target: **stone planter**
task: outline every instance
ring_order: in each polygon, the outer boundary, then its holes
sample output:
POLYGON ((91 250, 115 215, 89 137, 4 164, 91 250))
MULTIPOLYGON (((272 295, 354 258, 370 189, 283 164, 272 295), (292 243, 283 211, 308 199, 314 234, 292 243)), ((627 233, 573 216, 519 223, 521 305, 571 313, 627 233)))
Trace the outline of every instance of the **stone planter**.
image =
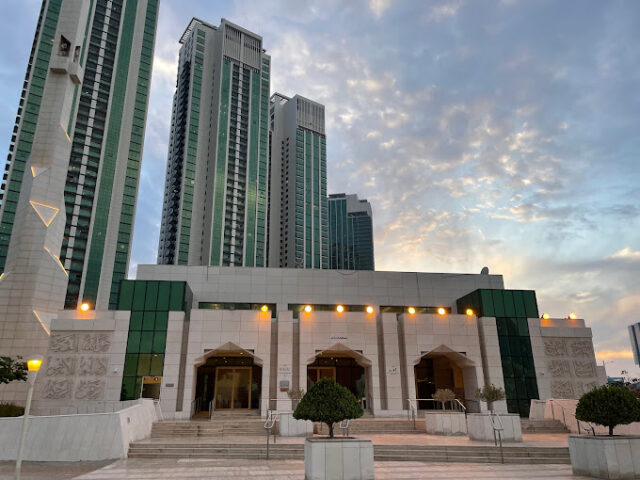
POLYGON ((292 413, 281 413, 279 416, 279 435, 283 437, 313 436, 313 422, 306 420, 298 420, 294 418, 292 413))
POLYGON ((569 435, 569 449, 573 473, 577 475, 583 475, 607 479, 635 479, 640 478, 640 436, 611 436, 569 435))
MULTIPOLYGON (((494 433, 490 417, 490 413, 486 412, 484 413, 473 413, 467 415, 467 427, 470 440, 487 441, 494 442, 494 433)), ((521 442, 522 438, 520 416, 517 414, 498 414, 503 425, 502 438, 503 442, 521 442)))
POLYGON ((424 413, 426 433, 440 435, 467 435, 467 421, 463 412, 447 411, 446 410, 440 411, 435 410, 433 411, 428 411, 424 413))
POLYGON ((373 443, 368 439, 347 437, 336 437, 332 439, 325 437, 319 438, 307 438, 305 442, 305 480, 323 480, 327 479, 338 480, 369 480, 374 478, 373 443))

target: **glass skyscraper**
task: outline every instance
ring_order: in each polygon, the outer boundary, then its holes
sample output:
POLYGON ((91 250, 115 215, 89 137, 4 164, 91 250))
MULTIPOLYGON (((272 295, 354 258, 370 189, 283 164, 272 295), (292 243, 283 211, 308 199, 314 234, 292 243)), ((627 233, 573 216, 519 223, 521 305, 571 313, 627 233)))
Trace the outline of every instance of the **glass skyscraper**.
POLYGON ((181 44, 176 91, 174 97, 158 257, 158 264, 266 267, 267 263, 268 173, 268 118, 270 78, 270 58, 263 50, 261 37, 223 19, 218 27, 193 18, 180 40, 181 44))
MULTIPOLYGON (((84 41, 72 54, 77 56, 84 75, 82 82, 75 85, 68 119, 62 125, 71 148, 64 190, 66 220, 60 252, 53 252, 68 273, 68 284, 64 308, 74 308, 82 301, 94 307, 115 308, 121 280, 125 278, 128 267, 144 137, 158 10, 158 0, 86 0, 88 14, 83 24, 84 41)), ((26 164, 31 154, 46 82, 54 67, 53 59, 61 53, 53 51, 56 29, 68 19, 61 16, 63 0, 45 0, 42 4, 7 159, 0 200, 0 273, 4 270, 10 243, 14 232, 14 222, 26 164)), ((79 8, 73 1, 64 0, 68 12, 75 12, 79 8)))
POLYGON ((360 270, 375 270, 374 255, 372 213, 371 204, 366 200, 359 200, 357 195, 331 194, 328 201, 329 209, 329 235, 330 269, 360 270))
POLYGON ((271 198, 269 251, 269 266, 289 268, 329 268, 326 146, 324 105, 297 95, 291 98, 275 93, 271 98, 271 198))

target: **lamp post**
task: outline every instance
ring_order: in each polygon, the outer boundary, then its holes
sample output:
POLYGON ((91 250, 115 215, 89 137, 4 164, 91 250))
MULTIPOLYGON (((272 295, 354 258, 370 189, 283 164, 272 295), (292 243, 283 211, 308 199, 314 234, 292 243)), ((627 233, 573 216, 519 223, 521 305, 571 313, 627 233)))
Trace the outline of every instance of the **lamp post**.
POLYGON ((27 433, 30 408, 33 394, 33 390, 36 377, 42 363, 42 359, 35 358, 27 361, 28 373, 27 381, 28 383, 28 393, 24 412, 21 437, 16 460, 16 473, 15 471, 16 480, 20 480, 22 459, 27 433))

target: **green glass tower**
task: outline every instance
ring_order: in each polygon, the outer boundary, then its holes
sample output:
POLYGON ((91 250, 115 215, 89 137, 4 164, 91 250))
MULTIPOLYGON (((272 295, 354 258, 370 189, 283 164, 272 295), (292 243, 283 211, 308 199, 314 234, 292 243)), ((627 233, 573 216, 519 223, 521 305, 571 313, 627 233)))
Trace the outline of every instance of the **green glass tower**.
POLYGON ((158 264, 266 267, 267 263, 268 175, 268 117, 270 78, 270 58, 263 50, 261 37, 223 19, 218 27, 194 18, 182 36, 176 90, 174 97, 158 257, 158 264))
POLYGON ((275 93, 271 98, 271 209, 270 214, 269 267, 298 268, 329 268, 326 147, 324 106, 318 103, 298 95, 291 98, 275 93))
POLYGON ((359 200, 357 195, 333 194, 328 198, 329 212, 329 235, 330 269, 360 270, 374 270, 375 265, 374 258, 372 211, 370 203, 366 200, 359 200))
MULTIPOLYGON (((83 48, 78 49, 79 63, 84 70, 84 79, 75 88, 70 116, 63 126, 71 147, 64 191, 66 223, 60 252, 54 252, 69 275, 64 308, 74 308, 83 301, 97 308, 115 308, 120 285, 128 269, 150 85, 159 0, 85 0, 89 5, 83 48)), ((14 220, 27 160, 30 156, 45 83, 51 70, 53 40, 58 24, 66 20, 60 17, 63 0, 44 0, 32 48, 6 166, 0 201, 0 273, 4 268, 13 232, 14 220)))

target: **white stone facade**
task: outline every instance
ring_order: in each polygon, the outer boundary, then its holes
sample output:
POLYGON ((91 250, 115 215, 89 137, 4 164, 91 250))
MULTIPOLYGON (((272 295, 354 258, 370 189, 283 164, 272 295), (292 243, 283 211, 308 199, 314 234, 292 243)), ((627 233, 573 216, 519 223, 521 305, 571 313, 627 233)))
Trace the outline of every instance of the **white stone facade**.
MULTIPOLYGON (((139 281, 186 281, 194 296, 189 312, 169 312, 160 401, 164 418, 188 418, 193 414, 198 388, 198 369, 212 359, 249 358, 259 374, 259 411, 264 415, 268 409, 291 413, 293 404, 287 393, 292 389, 308 390, 310 368, 332 370, 341 382, 339 367, 315 367, 320 360, 349 359, 363 382, 362 400, 365 408, 375 416, 404 416, 410 404, 424 407, 417 384, 423 380, 420 367, 427 359, 434 370, 430 377, 438 388, 452 388, 470 412, 487 412, 487 405, 477 400, 475 390, 489 383, 504 387, 496 319, 456 313, 456 299, 478 288, 502 289, 502 277, 491 275, 459 275, 388 272, 357 272, 347 276, 328 270, 225 268, 203 267, 140 266, 139 281), (447 313, 409 313, 408 307, 444 307, 447 313), (269 305, 269 310, 249 309, 251 305, 269 305), (334 306, 340 304, 352 309, 339 313, 334 306), (300 311, 300 306, 312 305, 312 312, 300 311)), ((120 397, 129 326, 130 311, 100 311, 86 313, 66 312, 52 321, 52 335, 43 372, 38 382, 34 407, 40 414, 112 411, 121 407, 120 397)), ((590 335, 582 320, 563 327, 541 325, 539 319, 529 319, 532 346, 541 399, 550 398, 551 392, 544 382, 551 378, 549 365, 557 359, 544 341, 562 339, 569 353, 575 356, 566 381, 584 382, 583 370, 572 368, 594 358, 590 335)), ((494 411, 507 413, 505 400, 493 404, 494 411)))

